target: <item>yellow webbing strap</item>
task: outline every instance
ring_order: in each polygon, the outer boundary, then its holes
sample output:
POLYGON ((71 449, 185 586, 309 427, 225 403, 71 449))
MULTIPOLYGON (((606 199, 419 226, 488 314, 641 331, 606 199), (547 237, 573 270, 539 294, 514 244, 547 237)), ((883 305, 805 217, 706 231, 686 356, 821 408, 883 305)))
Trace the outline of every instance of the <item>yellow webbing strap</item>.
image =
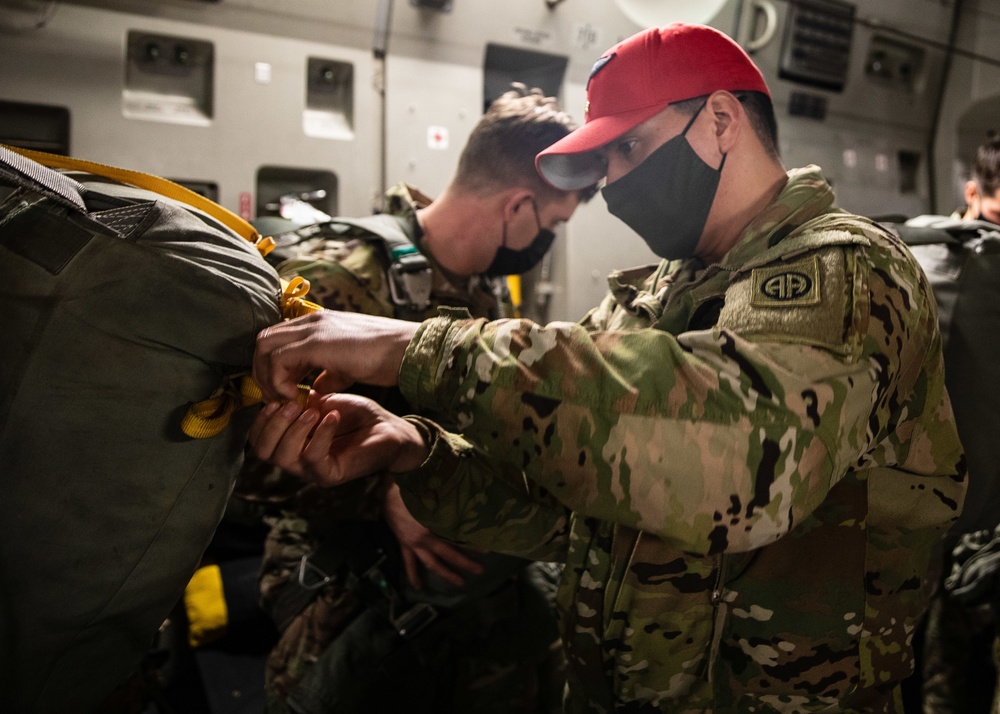
POLYGON ((193 649, 219 638, 226 633, 228 622, 228 608, 226 602, 221 571, 218 565, 212 564, 201 567, 194 573, 184 591, 183 600, 188 621, 188 643, 193 649))
POLYGON ((3 147, 50 168, 83 171, 158 193, 196 208, 211 216, 253 244, 262 256, 266 256, 274 247, 275 243, 270 237, 262 237, 251 224, 229 210, 191 190, 162 177, 85 160, 21 148, 7 145, 3 147))
POLYGON ((521 311, 522 303, 522 283, 520 275, 508 275, 506 279, 514 311, 514 317, 520 317, 522 313, 521 311))
MULTIPOLYGON (((216 435, 225 429, 233 413, 239 408, 259 404, 263 399, 260 387, 250 375, 242 375, 239 379, 239 386, 230 378, 207 399, 193 404, 183 418, 181 424, 182 432, 191 438, 208 438, 216 435)), ((299 276, 289 281, 281 280, 283 290, 281 302, 283 318, 289 319, 324 309, 320 306, 304 299, 310 288, 308 281, 299 276)), ((305 407, 309 392, 309 385, 300 385, 296 400, 300 406, 305 407)))
POLYGON ((304 299, 310 290, 310 283, 299 275, 288 281, 281 279, 281 283, 283 291, 281 301, 282 315, 284 319, 292 319, 325 309, 320 305, 304 299))

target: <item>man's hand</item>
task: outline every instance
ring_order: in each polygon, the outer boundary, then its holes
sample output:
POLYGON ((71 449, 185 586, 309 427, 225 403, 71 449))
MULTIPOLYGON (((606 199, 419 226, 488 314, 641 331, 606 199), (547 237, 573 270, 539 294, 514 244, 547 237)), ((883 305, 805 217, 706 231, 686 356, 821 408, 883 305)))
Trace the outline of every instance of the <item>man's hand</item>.
POLYGON ((393 482, 386 492, 384 506, 384 518, 400 544, 406 575, 413 587, 419 590, 423 588, 422 568, 437 575, 454 586, 461 586, 465 583, 460 571, 478 574, 482 572, 482 565, 466 556, 452 544, 437 536, 413 518, 404 504, 397 485, 393 482))
POLYGON ((416 469, 429 455, 429 447, 413 424, 389 412, 370 399, 356 395, 344 394, 323 395, 313 392, 304 411, 293 401, 282 405, 276 402, 267 404, 252 424, 249 437, 254 453, 260 458, 295 474, 316 480, 327 487, 383 471, 402 472, 416 469))
POLYGON ((378 386, 393 386, 397 383, 399 370, 407 345, 419 327, 418 323, 346 312, 324 310, 266 328, 258 335, 253 364, 253 375, 267 401, 295 398, 297 383, 316 369, 324 370, 313 386, 321 392, 341 391, 358 382, 378 386))

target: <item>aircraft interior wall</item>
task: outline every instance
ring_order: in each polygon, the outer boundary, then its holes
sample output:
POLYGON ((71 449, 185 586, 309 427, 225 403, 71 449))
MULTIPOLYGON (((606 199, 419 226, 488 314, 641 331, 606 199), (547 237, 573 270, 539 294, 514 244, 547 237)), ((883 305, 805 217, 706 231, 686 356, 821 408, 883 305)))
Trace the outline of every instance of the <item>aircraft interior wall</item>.
MULTIPOLYGON (((349 215, 366 214, 385 185, 404 179, 433 196, 447 183, 464 141, 498 83, 517 78, 550 82, 569 112, 582 121, 586 81, 595 58, 606 48, 649 23, 668 22, 682 12, 714 10, 705 20, 740 40, 761 66, 774 96, 785 165, 819 164, 833 183, 841 206, 856 212, 880 216, 951 210, 974 149, 1000 109, 1000 63, 994 41, 1000 27, 996 0, 744 0, 648 3, 637 0, 536 0, 502 4, 451 0, 446 12, 418 6, 422 0, 369 2, 198 0, 3 0, 0 4, 0 101, 66 108, 69 113, 69 152, 79 156, 216 187, 220 204, 252 217, 282 189, 297 190, 319 181, 330 195, 323 210, 349 215), (151 39, 165 38, 159 52, 188 52, 187 68, 159 65, 145 56, 151 39), (948 53, 956 7, 962 10, 954 44, 966 52, 948 53), (384 61, 373 49, 384 31, 384 61)), ((609 270, 655 260, 643 242, 608 214, 599 195, 562 230, 542 276, 535 276, 545 319, 578 319, 604 295, 609 270)))
POLYGON ((307 59, 313 57, 341 62, 353 68, 354 76, 371 74, 371 54, 350 48, 78 6, 61 6, 43 30, 5 36, 0 52, 5 73, 1 99, 68 107, 71 114, 71 153, 80 157, 129 167, 174 179, 213 182, 219 186, 219 202, 234 211, 252 213, 256 174, 263 166, 337 171, 337 167, 351 167, 350 176, 340 182, 339 208, 366 211, 377 181, 374 162, 369 155, 376 142, 375 99, 371 92, 354 92, 351 119, 338 139, 308 135, 304 129, 306 107, 303 103, 307 59), (164 39, 159 50, 167 54, 191 40, 209 42, 213 50, 211 85, 206 91, 208 107, 191 107, 199 102, 189 96, 172 96, 168 87, 157 93, 141 86, 131 93, 127 80, 129 33, 164 39), (167 45, 170 38, 177 38, 177 46, 167 45))
POLYGON ((977 0, 968 4, 959 27, 956 44, 962 50, 954 56, 938 125, 935 158, 937 169, 936 213, 948 213, 963 204, 963 187, 972 170, 976 149, 991 133, 1000 132, 1000 45, 996 42, 1000 33, 1000 3, 995 0, 977 0))

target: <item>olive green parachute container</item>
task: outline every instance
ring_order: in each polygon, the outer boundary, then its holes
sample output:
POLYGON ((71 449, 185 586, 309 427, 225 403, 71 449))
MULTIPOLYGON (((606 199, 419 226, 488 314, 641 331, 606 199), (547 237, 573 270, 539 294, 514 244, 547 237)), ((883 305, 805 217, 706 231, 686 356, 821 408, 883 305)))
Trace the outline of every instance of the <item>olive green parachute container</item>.
POLYGON ((220 520, 243 455, 252 410, 244 410, 216 437, 195 440, 181 433, 180 422, 190 404, 208 397, 230 375, 249 370, 257 332, 280 320, 280 280, 252 243, 210 216, 163 195, 88 174, 55 172, 0 146, 0 614, 0 711, 17 713, 90 712, 132 673, 150 646, 157 629, 181 595, 220 520))

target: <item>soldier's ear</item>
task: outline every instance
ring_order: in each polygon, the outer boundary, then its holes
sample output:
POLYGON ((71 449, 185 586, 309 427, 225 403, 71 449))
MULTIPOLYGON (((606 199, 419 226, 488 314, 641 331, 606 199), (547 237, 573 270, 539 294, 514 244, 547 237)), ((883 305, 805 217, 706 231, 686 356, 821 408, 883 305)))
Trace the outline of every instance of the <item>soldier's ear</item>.
POLYGON ((964 190, 964 197, 967 208, 972 210, 979 198, 979 192, 977 183, 973 179, 966 182, 964 190))
POLYGON ((734 95, 727 91, 717 91, 710 96, 707 103, 709 111, 714 121, 714 130, 720 153, 728 154, 736 143, 743 125, 747 120, 746 114, 738 98, 734 95))
POLYGON ((524 210, 532 210, 531 202, 534 198, 534 194, 531 190, 524 188, 518 188, 512 190, 508 193, 503 207, 504 215, 504 219, 509 222, 516 220, 524 210))

